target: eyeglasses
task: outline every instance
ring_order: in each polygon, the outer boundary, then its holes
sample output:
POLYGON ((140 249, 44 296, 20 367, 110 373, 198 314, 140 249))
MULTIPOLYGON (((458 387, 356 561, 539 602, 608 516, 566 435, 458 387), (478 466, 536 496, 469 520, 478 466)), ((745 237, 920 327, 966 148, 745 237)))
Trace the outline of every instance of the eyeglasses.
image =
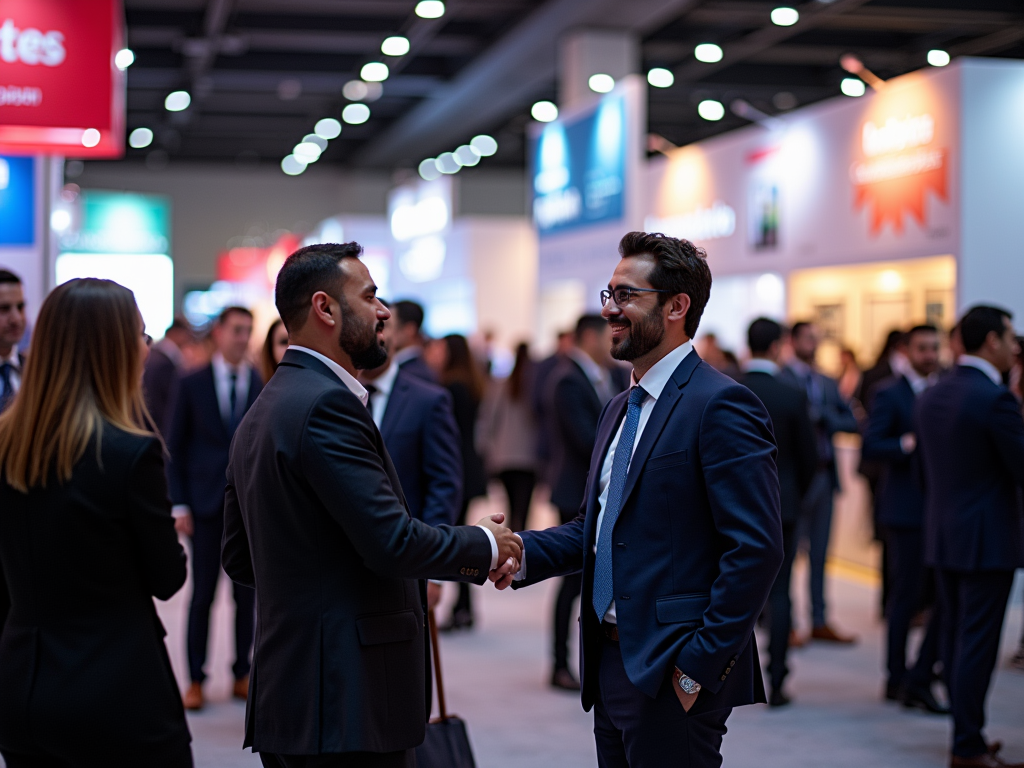
POLYGON ((600 293, 602 307, 606 306, 609 300, 612 300, 617 306, 621 307, 629 304, 632 298, 634 293, 672 293, 668 290, 652 289, 646 289, 629 286, 620 286, 609 290, 602 290, 600 293))

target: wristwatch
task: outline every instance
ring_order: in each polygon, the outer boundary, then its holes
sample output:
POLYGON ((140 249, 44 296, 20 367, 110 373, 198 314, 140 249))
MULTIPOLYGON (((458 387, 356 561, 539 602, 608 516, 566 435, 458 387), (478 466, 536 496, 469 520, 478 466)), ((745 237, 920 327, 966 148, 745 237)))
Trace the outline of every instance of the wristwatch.
POLYGON ((674 682, 677 683, 681 690, 688 695, 695 695, 700 692, 701 686, 698 682, 689 677, 676 668, 674 672, 674 682))

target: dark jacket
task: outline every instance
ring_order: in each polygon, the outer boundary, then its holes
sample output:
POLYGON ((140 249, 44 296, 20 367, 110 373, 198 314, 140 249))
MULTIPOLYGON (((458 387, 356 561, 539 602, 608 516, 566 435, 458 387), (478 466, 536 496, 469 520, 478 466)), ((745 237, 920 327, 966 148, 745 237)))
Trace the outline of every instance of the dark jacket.
POLYGON ((439 379, 433 368, 423 359, 422 354, 418 354, 400 363, 399 367, 402 372, 420 379, 429 383, 435 384, 439 384, 439 379))
MULTIPOLYGON (((174 401, 167 440, 170 455, 169 482, 172 502, 176 505, 188 505, 196 517, 208 517, 220 514, 223 507, 225 476, 232 433, 222 417, 217 397, 212 364, 180 379, 174 401)), ((256 371, 251 369, 246 411, 254 403, 263 387, 256 371)))
POLYGON ((462 493, 462 459, 459 447, 460 438, 453 414, 452 399, 448 391, 400 370, 394 382, 382 421, 381 430, 385 444, 394 464, 411 516, 432 525, 455 525, 461 507, 462 493))
MULTIPOLYGON (((658 399, 633 454, 623 493, 623 506, 614 529, 613 578, 621 653, 628 678, 642 692, 654 699, 675 666, 704 686, 691 714, 766 700, 753 631, 783 559, 776 452, 768 415, 753 393, 689 353, 677 368, 658 399)), ((602 630, 592 607, 599 478, 607 450, 626 412, 628 395, 624 392, 610 401, 602 414, 592 460, 584 512, 575 521, 550 530, 523 532, 525 576, 514 588, 582 570, 580 669, 583 707, 589 711, 595 700, 602 630)))
POLYGON ((476 400, 467 386, 460 382, 453 382, 446 386, 452 398, 454 417, 457 425, 461 450, 463 474, 462 478, 463 503, 467 503, 474 498, 487 495, 487 477, 483 461, 476 447, 476 427, 480 403, 476 400))
POLYGON ((812 481, 817 465, 817 450, 815 434, 808 413, 806 395, 800 390, 770 374, 762 372, 749 372, 741 377, 740 382, 755 394, 765 407, 770 417, 778 450, 777 461, 780 489, 781 518, 784 525, 795 525, 799 517, 802 500, 812 481))
POLYGON ((969 366, 959 366, 917 399, 916 417, 925 491, 925 556, 927 565, 956 571, 1011 570, 1024 566, 1024 519, 1021 508, 1021 488, 1024 483, 1024 424, 1018 402, 1004 386, 997 385, 982 372, 969 366))
POLYGON ((76 766, 145 765, 147 760, 186 747, 190 739, 178 690, 164 643, 164 631, 152 599, 167 600, 179 590, 186 580, 186 557, 176 535, 167 497, 161 445, 155 438, 129 434, 108 424, 103 427, 100 454, 93 439, 66 484, 54 481, 23 495, 0 480, 0 602, 11 601, 5 625, 0 614, 0 750, 28 754, 44 751, 76 766))
POLYGON ((474 527, 431 526, 410 518, 394 468, 368 410, 326 365, 304 352, 289 349, 277 371, 238 428, 228 469, 222 562, 231 579, 256 589, 257 628, 246 718, 245 747, 273 753, 298 755, 358 751, 388 752, 409 749, 423 741, 429 707, 427 637, 424 628, 425 585, 415 579, 433 578, 484 583, 492 557, 487 534, 474 527))
POLYGON ((145 364, 143 379, 143 388, 147 408, 156 426, 162 435, 167 435, 170 420, 173 395, 180 375, 177 365, 158 345, 151 350, 145 364))
POLYGON ((901 447, 901 437, 908 433, 917 433, 914 411, 916 396, 907 378, 902 375, 876 390, 863 440, 862 453, 865 460, 877 463, 882 467, 876 499, 879 523, 890 528, 920 529, 923 523, 925 501, 921 481, 918 450, 906 455, 901 447))

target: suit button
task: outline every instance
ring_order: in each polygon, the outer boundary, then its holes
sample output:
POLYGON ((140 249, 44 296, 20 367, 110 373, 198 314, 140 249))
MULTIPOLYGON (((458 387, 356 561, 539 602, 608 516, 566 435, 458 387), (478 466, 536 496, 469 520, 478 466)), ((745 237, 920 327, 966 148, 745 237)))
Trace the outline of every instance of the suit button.
POLYGON ((465 568, 461 568, 460 571, 460 575, 464 575, 466 574, 466 570, 465 568))
POLYGON ((730 662, 730 668, 735 667, 736 661, 734 660, 730 662))
POLYGON ((627 595, 624 595, 620 596, 621 601, 622 600, 629 600, 630 598, 631 597, 627 595))
POLYGON ((475 576, 479 575, 479 569, 474 569, 473 575, 475 576))
POLYGON ((731 672, 731 668, 727 668, 725 671, 726 676, 727 675, 731 672))
POLYGON ((626 546, 627 545, 623 542, 619 542, 618 541, 617 546, 621 548, 625 548, 626 546))
POLYGON ((724 682, 726 680, 726 676, 724 675, 722 675, 720 679, 720 680, 724 682))

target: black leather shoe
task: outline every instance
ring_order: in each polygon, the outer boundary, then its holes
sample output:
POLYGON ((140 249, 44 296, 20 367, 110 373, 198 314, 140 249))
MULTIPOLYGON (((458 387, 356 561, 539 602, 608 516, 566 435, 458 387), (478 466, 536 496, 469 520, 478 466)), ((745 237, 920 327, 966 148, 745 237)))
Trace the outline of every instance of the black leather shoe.
POLYGON ((570 691, 579 692, 580 688, 580 684, 568 669, 556 669, 553 673, 551 680, 551 686, 555 688, 570 691))
POLYGON ((771 692, 768 703, 770 707, 775 708, 783 707, 789 705, 792 701, 780 688, 771 692))
POLYGON ((899 701, 901 697, 899 684, 889 681, 891 682, 887 682, 884 697, 888 701, 899 701))
POLYGON ((934 696, 930 688, 924 687, 908 687, 903 692, 901 698, 904 707, 920 709, 932 714, 942 715, 946 715, 950 714, 950 709, 946 706, 940 703, 934 696))

